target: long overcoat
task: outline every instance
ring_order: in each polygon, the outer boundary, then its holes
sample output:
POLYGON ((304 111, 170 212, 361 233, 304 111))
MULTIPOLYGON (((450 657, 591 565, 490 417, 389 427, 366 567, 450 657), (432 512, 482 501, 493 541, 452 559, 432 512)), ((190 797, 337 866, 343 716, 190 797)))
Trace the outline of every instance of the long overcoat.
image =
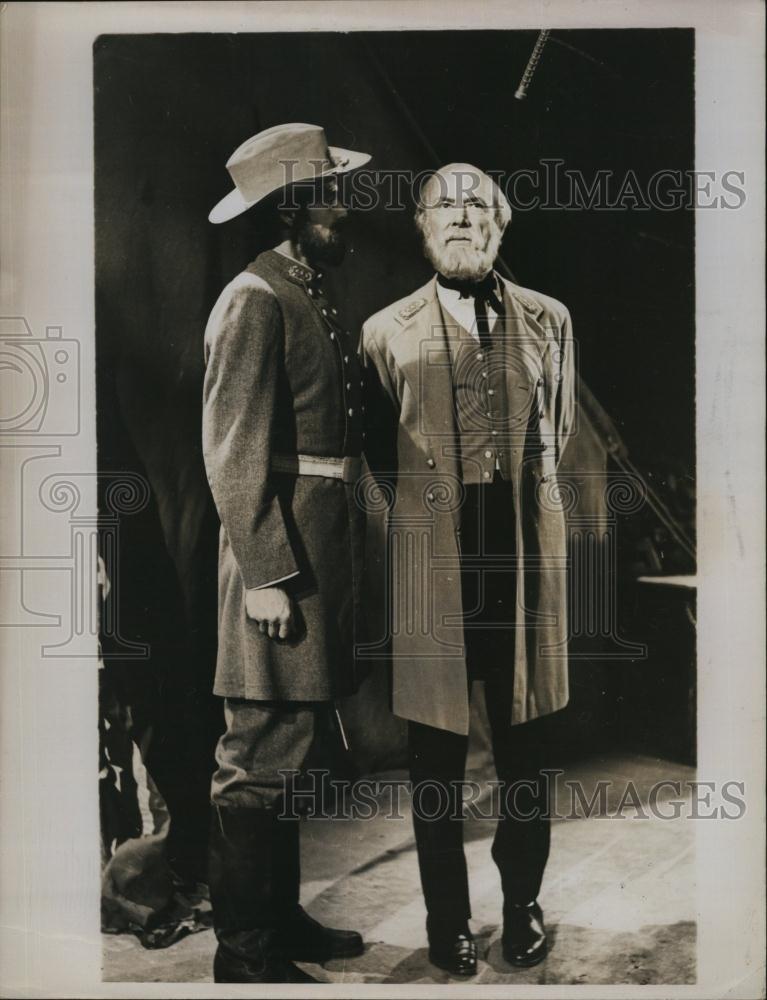
MULTIPOLYGON (((366 453, 379 490, 375 503, 389 503, 386 566, 389 600, 386 633, 366 647, 365 655, 392 656, 392 710, 399 716, 463 734, 468 733, 469 711, 462 616, 460 530, 461 484, 449 338, 457 332, 446 325, 433 278, 427 285, 372 316, 362 327, 361 355, 368 371, 370 420, 366 453)), ((574 353, 569 313, 564 304, 501 278, 511 359, 504 374, 510 413, 516 415, 508 434, 514 487, 517 552, 517 609, 508 670, 513 670, 512 725, 560 710, 568 701, 566 594, 566 493, 557 483, 557 465, 568 438, 574 431, 574 353)))
POLYGON ((208 479, 220 518, 218 656, 214 691, 221 696, 262 700, 328 700, 355 690, 354 657, 355 631, 361 619, 359 604, 364 538, 364 514, 355 500, 353 483, 321 475, 295 475, 280 469, 280 460, 299 455, 339 459, 360 454, 362 435, 361 408, 361 372, 354 343, 323 294, 315 271, 277 252, 267 250, 225 288, 212 311, 205 332, 206 368, 203 413, 203 450, 208 479), (288 640, 269 639, 245 613, 245 590, 279 583, 293 596, 298 632, 288 640))

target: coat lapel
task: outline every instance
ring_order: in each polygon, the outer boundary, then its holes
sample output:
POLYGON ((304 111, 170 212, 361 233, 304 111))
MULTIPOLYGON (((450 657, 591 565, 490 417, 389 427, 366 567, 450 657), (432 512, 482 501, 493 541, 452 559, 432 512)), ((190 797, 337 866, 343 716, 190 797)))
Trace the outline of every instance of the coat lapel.
POLYGON ((407 319, 398 319, 402 328, 391 341, 390 349, 409 386, 418 409, 417 432, 431 439, 439 437, 453 445, 455 429, 450 351, 441 311, 436 293, 436 279, 432 279, 425 287, 414 294, 414 300, 422 299, 426 302, 416 313, 407 319))
POLYGON ((506 335, 509 339, 508 350, 512 362, 508 370, 507 389, 509 412, 518 422, 514 425, 524 438, 532 405, 540 408, 543 396, 540 391, 545 355, 548 348, 545 331, 539 322, 543 309, 535 302, 525 297, 524 302, 518 298, 511 283, 504 280, 504 303, 506 315, 506 335))
MULTIPOLYGON (((411 399, 407 420, 413 439, 417 441, 424 454, 425 470, 433 469, 437 476, 443 476, 454 484, 459 482, 451 357, 448 339, 450 329, 446 330, 436 291, 436 277, 416 293, 397 319, 402 329, 390 340, 390 350, 410 389, 411 399), (425 303, 411 315, 406 315, 420 298, 425 303)), ((454 519, 458 519, 458 509, 452 511, 454 519)))

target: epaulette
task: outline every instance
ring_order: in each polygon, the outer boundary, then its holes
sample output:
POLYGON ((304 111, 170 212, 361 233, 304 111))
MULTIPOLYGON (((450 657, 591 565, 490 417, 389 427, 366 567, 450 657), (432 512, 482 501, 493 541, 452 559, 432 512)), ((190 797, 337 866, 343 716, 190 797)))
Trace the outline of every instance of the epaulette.
POLYGON ((407 321, 428 303, 425 298, 418 298, 409 302, 398 311, 399 318, 403 321, 407 321))

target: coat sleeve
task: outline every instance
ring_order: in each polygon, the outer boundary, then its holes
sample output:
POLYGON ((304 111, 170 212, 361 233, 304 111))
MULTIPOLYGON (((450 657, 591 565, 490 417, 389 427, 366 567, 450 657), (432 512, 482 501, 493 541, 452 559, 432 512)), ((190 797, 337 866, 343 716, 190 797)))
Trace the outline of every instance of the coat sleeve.
POLYGON ((367 463, 377 482, 385 482, 393 486, 396 481, 397 463, 397 432, 399 420, 399 403, 396 392, 392 386, 387 365, 370 327, 367 323, 363 328, 360 340, 360 356, 365 378, 365 456, 367 463))
POLYGON ((260 588, 295 576, 299 571, 288 537, 280 499, 271 485, 269 473, 274 434, 277 389, 283 364, 284 336, 281 311, 274 293, 267 283, 250 275, 247 279, 236 279, 224 290, 209 319, 205 334, 206 364, 203 401, 203 454, 211 491, 246 589, 260 588))
POLYGON ((556 459, 557 465, 575 428, 575 348, 569 311, 565 309, 560 335, 560 342, 558 352, 558 387, 555 412, 556 428, 556 459))

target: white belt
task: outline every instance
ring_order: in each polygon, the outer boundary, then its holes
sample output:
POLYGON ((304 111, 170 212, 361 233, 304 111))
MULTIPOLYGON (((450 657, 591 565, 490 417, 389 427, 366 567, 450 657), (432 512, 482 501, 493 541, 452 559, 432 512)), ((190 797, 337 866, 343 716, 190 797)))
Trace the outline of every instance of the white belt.
POLYGON ((295 455, 276 455, 271 458, 271 471, 303 476, 312 476, 339 479, 346 483, 356 483, 361 474, 361 458, 350 456, 341 458, 333 457, 323 457, 299 454, 295 455))

